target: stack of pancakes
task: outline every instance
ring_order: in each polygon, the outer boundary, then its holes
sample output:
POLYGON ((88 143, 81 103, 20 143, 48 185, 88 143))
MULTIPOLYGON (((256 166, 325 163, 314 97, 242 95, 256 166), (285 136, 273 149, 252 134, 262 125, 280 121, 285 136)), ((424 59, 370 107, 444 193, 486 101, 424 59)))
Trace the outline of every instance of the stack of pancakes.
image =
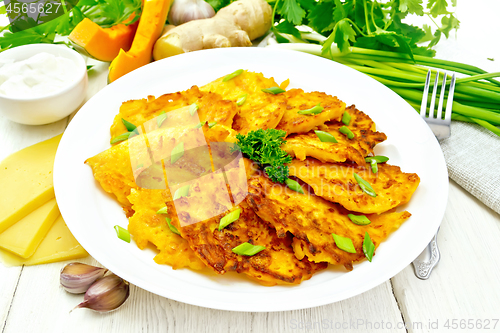
POLYGON ((187 267, 198 270, 208 267, 220 274, 231 271, 242 273, 265 285, 297 284, 330 265, 342 265, 348 270, 353 270, 353 263, 365 259, 362 246, 366 231, 376 247, 412 215, 408 211, 396 212, 395 208, 408 202, 420 181, 416 174, 402 172, 399 167, 383 163, 378 165, 378 172, 374 173, 364 157, 372 156, 375 145, 386 140, 385 134, 376 131, 374 122, 364 113, 323 92, 305 92, 301 89, 293 89, 277 94, 264 93, 261 89, 280 86, 273 80, 258 73, 244 72, 228 81, 220 78, 200 88, 195 86, 186 91, 124 102, 111 127, 111 138, 128 131, 122 119, 138 127, 135 135, 86 161, 102 188, 116 197, 129 219, 129 230, 138 247, 143 249, 151 242, 159 251, 154 259, 157 263, 171 265, 174 269, 187 267), (237 133, 245 134, 259 129, 279 129, 286 132, 286 142, 281 148, 294 158, 289 166, 290 177, 301 184, 304 194, 292 190, 282 184, 272 182, 256 164, 231 149, 222 148, 218 143, 235 143, 237 133), (264 250, 252 256, 238 255, 231 250, 244 242, 265 246, 264 250), (343 251, 335 243, 331 233, 352 239, 356 254, 343 251), (363 192, 354 177, 354 172, 369 183, 377 194, 374 198, 363 192), (220 219, 236 209, 240 210, 239 218, 219 231, 220 219), (340 130, 344 113, 352 116, 347 128, 355 135, 349 140, 340 130), (364 215, 372 222, 367 225, 353 224, 347 214, 364 215), (322 142, 316 134, 315 129, 331 134, 337 142, 322 142), (298 112, 319 105, 324 109, 318 114, 302 114, 298 112), (181 144, 183 153, 179 159, 171 159, 171 153, 181 144), (188 194, 180 197, 175 195, 188 183, 188 194), (246 95, 244 104, 236 102, 246 95), (168 215, 157 212, 164 207, 168 215))

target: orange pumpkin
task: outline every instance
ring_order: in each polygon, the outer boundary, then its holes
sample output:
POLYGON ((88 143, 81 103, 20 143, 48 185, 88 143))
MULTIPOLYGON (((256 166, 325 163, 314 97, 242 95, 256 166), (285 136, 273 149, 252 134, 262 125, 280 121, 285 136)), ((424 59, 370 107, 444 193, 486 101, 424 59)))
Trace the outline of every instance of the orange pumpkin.
POLYGON ((112 61, 119 53, 120 49, 129 50, 132 44, 137 27, 138 22, 130 25, 119 24, 112 27, 104 29, 86 17, 75 27, 69 36, 70 40, 79 52, 101 61, 112 61))
POLYGON ((119 54, 112 62, 110 66, 108 80, 111 82, 132 71, 151 62, 152 58, 152 52, 154 44, 161 34, 165 23, 170 6, 170 0, 144 0, 142 13, 138 27, 131 47, 129 51, 120 50, 119 54))

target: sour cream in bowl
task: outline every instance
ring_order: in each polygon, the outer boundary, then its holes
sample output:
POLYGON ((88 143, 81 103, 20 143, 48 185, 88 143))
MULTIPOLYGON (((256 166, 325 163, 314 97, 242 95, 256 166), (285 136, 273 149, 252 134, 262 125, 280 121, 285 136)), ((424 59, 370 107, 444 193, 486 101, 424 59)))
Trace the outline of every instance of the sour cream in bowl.
POLYGON ((78 108, 85 98, 88 81, 85 61, 81 55, 66 46, 50 44, 32 44, 13 48, 0 53, 0 114, 14 122, 30 125, 40 125, 54 122, 66 117, 78 108))

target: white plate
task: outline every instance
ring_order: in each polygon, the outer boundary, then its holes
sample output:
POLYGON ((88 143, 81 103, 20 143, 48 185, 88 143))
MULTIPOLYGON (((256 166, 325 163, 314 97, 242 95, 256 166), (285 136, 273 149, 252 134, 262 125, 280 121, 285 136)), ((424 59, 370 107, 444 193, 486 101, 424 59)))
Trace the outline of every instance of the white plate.
POLYGON ((419 255, 435 233, 444 215, 448 192, 448 179, 446 165, 439 145, 429 128, 410 105, 389 89, 367 76, 347 67, 319 57, 292 51, 255 48, 232 48, 207 50, 189 53, 152 63, 129 74, 104 88, 83 106, 66 130, 57 152, 54 169, 55 194, 62 214, 68 226, 81 245, 98 261, 113 272, 137 286, 159 295, 178 301, 209 308, 239 311, 278 311, 300 309, 327 304, 349 298, 375 287, 397 274, 419 255), (390 156, 390 163, 401 166, 404 172, 415 172, 421 177, 421 183, 411 200, 404 208, 412 213, 412 217, 406 222, 378 248, 372 263, 366 261, 355 265, 352 272, 332 267, 315 275, 298 286, 265 287, 232 273, 221 276, 203 274, 187 269, 174 270, 167 266, 155 264, 153 250, 140 250, 133 244, 126 243, 117 238, 113 226, 117 224, 126 227, 128 222, 119 204, 99 187, 84 160, 109 148, 109 128, 123 101, 188 89, 193 85, 200 86, 240 68, 261 72, 266 76, 273 76, 278 83, 290 77, 290 88, 299 87, 307 91, 321 91, 337 96, 349 105, 354 104, 369 115, 377 124, 377 128, 387 134, 388 140, 376 147, 376 153, 390 156))

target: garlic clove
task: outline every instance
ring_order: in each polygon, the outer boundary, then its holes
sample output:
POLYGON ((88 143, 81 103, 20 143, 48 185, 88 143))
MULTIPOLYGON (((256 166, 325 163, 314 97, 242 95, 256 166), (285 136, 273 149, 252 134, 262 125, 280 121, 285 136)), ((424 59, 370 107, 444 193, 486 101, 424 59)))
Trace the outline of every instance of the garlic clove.
POLYGON ((98 279, 104 276, 107 271, 107 269, 76 262, 68 264, 61 270, 60 277, 60 282, 64 289, 69 292, 74 294, 85 293, 90 286, 98 279))
POLYGON ((168 19, 171 24, 178 25, 194 20, 210 18, 214 16, 215 12, 212 6, 203 0, 175 0, 170 10, 168 19))
POLYGON ((127 299, 130 293, 130 288, 128 283, 114 274, 109 275, 99 279, 93 284, 90 287, 85 294, 84 301, 74 308, 86 308, 100 312, 106 312, 114 310, 121 306, 127 299))

